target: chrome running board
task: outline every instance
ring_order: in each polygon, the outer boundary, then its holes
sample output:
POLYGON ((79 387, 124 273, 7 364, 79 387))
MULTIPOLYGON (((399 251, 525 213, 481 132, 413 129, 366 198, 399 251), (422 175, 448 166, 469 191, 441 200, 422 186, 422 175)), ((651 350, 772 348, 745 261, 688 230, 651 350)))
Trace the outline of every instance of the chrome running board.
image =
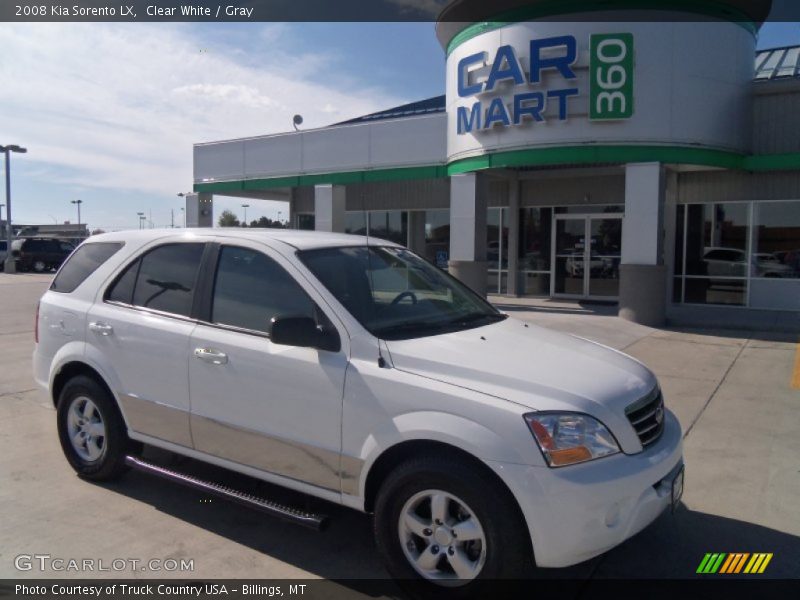
POLYGON ((271 515, 321 532, 327 526, 328 516, 314 514, 283 505, 215 483, 202 480, 198 478, 149 463, 135 456, 127 455, 124 462, 132 468, 158 477, 176 482, 220 498, 226 499, 271 515))

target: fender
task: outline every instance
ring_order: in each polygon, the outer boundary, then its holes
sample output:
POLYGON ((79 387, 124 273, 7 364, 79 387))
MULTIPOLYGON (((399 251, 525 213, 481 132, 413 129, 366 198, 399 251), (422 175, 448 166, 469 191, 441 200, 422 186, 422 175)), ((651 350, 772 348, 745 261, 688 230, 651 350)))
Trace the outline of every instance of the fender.
POLYGON ((494 431, 481 424, 456 415, 434 411, 416 411, 396 416, 393 420, 394 428, 369 436, 362 447, 360 455, 362 461, 362 467, 358 479, 358 496, 363 502, 368 474, 379 457, 396 445, 406 441, 431 441, 444 443, 467 452, 493 469, 490 461, 517 464, 530 464, 530 456, 525 456, 518 452, 514 444, 494 431))

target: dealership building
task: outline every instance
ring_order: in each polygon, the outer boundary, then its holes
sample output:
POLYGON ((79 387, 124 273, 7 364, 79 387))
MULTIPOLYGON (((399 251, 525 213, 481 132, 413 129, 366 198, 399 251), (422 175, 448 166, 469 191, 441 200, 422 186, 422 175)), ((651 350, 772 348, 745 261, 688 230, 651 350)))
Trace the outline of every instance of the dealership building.
POLYGON ((618 302, 621 316, 645 324, 674 323, 800 329, 800 46, 755 52, 758 29, 770 10, 770 2, 664 0, 633 15, 630 2, 603 1, 601 11, 584 12, 591 3, 506 0, 491 3, 461 0, 445 7, 435 29, 446 57, 445 95, 389 109, 324 128, 198 144, 194 148, 194 194, 187 200, 188 223, 210 227, 214 195, 285 201, 294 228, 362 233, 403 243, 449 271, 480 293, 618 302))

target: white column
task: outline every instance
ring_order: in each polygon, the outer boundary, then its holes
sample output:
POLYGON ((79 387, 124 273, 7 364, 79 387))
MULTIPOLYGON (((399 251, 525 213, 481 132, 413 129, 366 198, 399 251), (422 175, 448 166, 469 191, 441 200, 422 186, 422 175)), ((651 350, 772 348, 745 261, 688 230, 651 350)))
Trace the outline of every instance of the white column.
POLYGON ((345 226, 345 187, 340 185, 324 184, 315 186, 315 228, 318 231, 337 232, 344 232, 345 226))
POLYGON ((626 164, 625 207, 625 214, 622 231, 622 264, 653 265, 663 264, 663 231, 664 173, 661 163, 626 164))
POLYGON ((487 205, 488 187, 484 177, 476 173, 453 175, 450 180, 450 251, 449 272, 481 295, 486 295, 487 279, 486 245, 487 237, 487 205))
POLYGON ((642 324, 657 327, 665 323, 666 313, 667 270, 663 258, 665 182, 665 170, 660 163, 642 163, 626 165, 625 210, 622 229, 622 253, 620 269, 619 317, 642 324))

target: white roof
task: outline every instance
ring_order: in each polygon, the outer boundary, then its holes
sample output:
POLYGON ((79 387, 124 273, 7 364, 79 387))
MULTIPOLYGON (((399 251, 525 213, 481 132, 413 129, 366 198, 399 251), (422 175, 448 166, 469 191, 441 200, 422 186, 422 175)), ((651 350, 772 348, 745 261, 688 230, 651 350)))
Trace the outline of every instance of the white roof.
POLYGON ((101 234, 88 238, 88 242, 133 241, 143 242, 160 238, 196 238, 242 239, 267 242, 276 241, 302 250, 327 247, 375 245, 388 246, 400 246, 393 242, 373 237, 325 232, 288 229, 248 228, 231 228, 153 229, 145 230, 130 230, 101 234))

